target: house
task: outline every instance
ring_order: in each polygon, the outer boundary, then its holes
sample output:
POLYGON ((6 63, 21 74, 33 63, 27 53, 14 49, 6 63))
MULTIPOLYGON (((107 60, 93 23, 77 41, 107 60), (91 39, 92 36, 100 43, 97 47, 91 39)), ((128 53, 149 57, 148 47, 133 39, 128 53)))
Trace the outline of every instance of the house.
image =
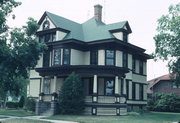
POLYGON ((37 33, 38 41, 47 43, 48 51, 42 55, 35 69, 30 71, 30 83, 28 87, 28 95, 37 99, 36 114, 40 115, 44 112, 50 111, 53 115, 56 111, 56 99, 64 79, 72 72, 79 74, 82 78, 84 86, 85 100, 86 106, 84 114, 97 115, 126 115, 128 109, 144 108, 147 103, 147 92, 146 69, 147 59, 151 59, 149 55, 145 53, 145 49, 141 48, 129 43, 128 36, 132 32, 128 22, 126 21, 110 24, 103 23, 101 19, 102 13, 102 5, 94 5, 94 17, 81 24, 72 21, 49 12, 45 12, 39 21, 40 28, 37 33))
POLYGON ((154 79, 148 81, 148 86, 147 93, 154 95, 158 93, 162 93, 166 94, 173 93, 180 96, 180 86, 177 86, 173 81, 172 76, 171 74, 167 74, 162 76, 161 76, 154 79))

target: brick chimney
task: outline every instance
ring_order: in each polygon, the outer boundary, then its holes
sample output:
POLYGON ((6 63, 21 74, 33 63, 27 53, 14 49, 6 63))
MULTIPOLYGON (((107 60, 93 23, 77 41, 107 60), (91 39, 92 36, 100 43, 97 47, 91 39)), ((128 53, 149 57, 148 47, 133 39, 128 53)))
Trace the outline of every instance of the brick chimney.
POLYGON ((98 4, 94 6, 94 16, 96 20, 101 22, 102 20, 102 6, 98 4))

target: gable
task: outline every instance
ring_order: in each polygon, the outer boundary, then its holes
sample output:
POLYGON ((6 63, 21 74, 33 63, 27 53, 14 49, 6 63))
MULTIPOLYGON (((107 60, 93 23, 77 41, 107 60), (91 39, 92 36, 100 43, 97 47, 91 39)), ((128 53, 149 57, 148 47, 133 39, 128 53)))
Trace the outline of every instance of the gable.
POLYGON ((51 29, 56 28, 55 24, 52 22, 50 18, 46 15, 41 22, 40 24, 39 22, 40 28, 39 27, 38 31, 43 31, 44 29, 43 30, 43 25, 47 22, 49 22, 49 29, 51 29))

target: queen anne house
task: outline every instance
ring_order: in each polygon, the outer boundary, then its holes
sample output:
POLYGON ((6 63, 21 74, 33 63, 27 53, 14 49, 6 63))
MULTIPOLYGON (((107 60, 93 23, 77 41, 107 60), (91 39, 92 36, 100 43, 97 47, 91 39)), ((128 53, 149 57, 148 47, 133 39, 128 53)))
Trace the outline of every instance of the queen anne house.
POLYGON ((45 12, 39 21, 40 28, 37 32, 37 37, 40 42, 45 42, 49 48, 41 57, 35 69, 30 71, 30 83, 27 91, 29 97, 33 97, 37 99, 36 110, 36 115, 42 115, 45 111, 55 115, 57 106, 56 103, 56 99, 64 79, 73 72, 80 75, 84 84, 85 106, 84 114, 97 115, 126 115, 128 110, 145 107, 147 103, 147 98, 146 67, 147 59, 151 59, 149 55, 145 53, 145 49, 136 46, 128 42, 128 35, 132 32, 128 22, 126 21, 110 24, 103 23, 101 19, 102 13, 102 5, 94 5, 94 17, 81 24, 72 21, 49 12, 45 12))

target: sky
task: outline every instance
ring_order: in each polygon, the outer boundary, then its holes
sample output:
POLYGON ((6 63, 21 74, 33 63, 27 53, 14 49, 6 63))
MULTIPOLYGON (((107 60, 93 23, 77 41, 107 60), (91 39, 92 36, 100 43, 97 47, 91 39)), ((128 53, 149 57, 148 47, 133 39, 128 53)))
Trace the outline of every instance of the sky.
MULTIPOLYGON (((153 38, 157 33, 156 29, 158 24, 157 21, 162 15, 168 13, 168 7, 172 4, 177 4, 180 0, 17 0, 23 3, 21 5, 14 9, 13 14, 17 15, 15 20, 8 18, 8 23, 10 27, 20 27, 26 24, 28 17, 32 17, 38 21, 46 10, 50 12, 66 18, 79 23, 82 23, 94 16, 94 5, 99 4, 103 6, 102 14, 103 14, 102 20, 107 24, 123 21, 128 21, 133 32, 129 36, 129 42, 135 45, 146 49, 146 53, 150 54, 154 52, 155 48, 155 43, 153 38)), ((147 65, 147 81, 154 78, 168 73, 167 62, 163 61, 159 61, 155 62, 154 60, 148 60, 147 65)))

